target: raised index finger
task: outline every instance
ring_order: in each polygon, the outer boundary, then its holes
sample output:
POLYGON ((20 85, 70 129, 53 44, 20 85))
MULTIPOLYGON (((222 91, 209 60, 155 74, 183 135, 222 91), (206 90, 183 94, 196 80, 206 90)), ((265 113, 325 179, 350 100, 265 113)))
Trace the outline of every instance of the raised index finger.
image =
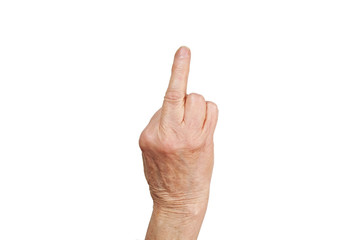
POLYGON ((163 105, 165 117, 180 121, 182 121, 184 113, 184 105, 185 101, 187 84, 189 72, 190 64, 190 60, 191 56, 190 49, 182 45, 177 51, 174 57, 174 61, 172 67, 171 75, 169 84, 165 96, 163 105))

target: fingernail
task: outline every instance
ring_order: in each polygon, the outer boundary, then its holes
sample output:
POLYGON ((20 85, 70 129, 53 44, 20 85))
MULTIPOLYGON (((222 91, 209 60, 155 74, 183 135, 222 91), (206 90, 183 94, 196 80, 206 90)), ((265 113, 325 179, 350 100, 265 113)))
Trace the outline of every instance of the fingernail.
POLYGON ((178 56, 182 58, 187 57, 189 56, 190 50, 188 47, 184 46, 180 47, 178 54, 178 56))

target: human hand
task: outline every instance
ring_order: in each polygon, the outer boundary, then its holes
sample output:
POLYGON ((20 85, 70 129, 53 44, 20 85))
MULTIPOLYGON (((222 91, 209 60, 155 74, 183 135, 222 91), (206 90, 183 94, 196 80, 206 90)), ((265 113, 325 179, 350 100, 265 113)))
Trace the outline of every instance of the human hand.
POLYGON ((218 116, 218 110, 215 103, 207 101, 199 94, 186 94, 187 82, 189 71, 191 54, 189 49, 181 46, 175 54, 170 81, 164 99, 162 107, 157 111, 141 134, 139 144, 142 152, 145 176, 148 183, 153 202, 153 214, 150 222, 147 236, 151 239, 173 239, 177 236, 182 239, 196 239, 205 213, 207 205, 214 158, 214 149, 213 138, 218 116), (165 233, 165 227, 169 231, 172 222, 177 229, 177 233, 165 233), (166 224, 167 225, 159 228, 159 224, 166 224), (185 228, 180 229, 179 223, 185 228))

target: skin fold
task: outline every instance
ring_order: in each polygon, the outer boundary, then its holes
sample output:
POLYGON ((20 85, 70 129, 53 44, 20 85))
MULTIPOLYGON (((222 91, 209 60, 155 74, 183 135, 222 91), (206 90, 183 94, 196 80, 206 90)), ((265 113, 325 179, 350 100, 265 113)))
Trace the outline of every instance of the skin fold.
POLYGON ((206 210, 207 206, 214 159, 214 148, 213 137, 218 117, 218 109, 216 104, 205 100, 203 96, 193 93, 187 95, 186 91, 190 65, 191 53, 188 47, 180 47, 175 54, 169 84, 164 99, 162 107, 155 113, 146 127, 140 135, 139 143, 142 153, 145 177, 148 183, 151 196, 153 200, 153 211, 147 232, 146 239, 152 240, 189 239, 197 239, 206 210))

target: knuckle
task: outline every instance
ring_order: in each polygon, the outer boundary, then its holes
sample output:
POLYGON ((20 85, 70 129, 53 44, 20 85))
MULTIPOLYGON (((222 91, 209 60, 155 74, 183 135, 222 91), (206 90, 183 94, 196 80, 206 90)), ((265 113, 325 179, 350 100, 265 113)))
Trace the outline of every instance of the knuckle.
POLYGON ((217 104, 211 101, 208 101, 207 104, 208 108, 216 112, 218 112, 218 108, 217 104))
POLYGON ((186 149, 192 151, 196 151, 202 148, 203 146, 203 141, 200 141, 200 139, 193 139, 186 142, 186 149))
POLYGON ((186 75, 186 69, 184 65, 184 64, 179 63, 175 63, 174 65, 173 63, 172 69, 172 73, 179 76, 183 76, 186 75))
POLYGON ((139 145, 142 150, 145 149, 146 149, 151 146, 151 144, 153 141, 153 137, 151 133, 145 128, 142 132, 139 139, 139 145))
POLYGON ((142 151, 149 152, 154 152, 162 155, 185 154, 197 152, 199 150, 205 145, 204 140, 200 132, 189 131, 184 129, 182 131, 174 132, 167 132, 167 134, 157 134, 149 129, 145 128, 140 135, 139 141, 139 145, 142 151))
POLYGON ((172 101, 170 102, 179 101, 183 100, 183 93, 180 92, 180 91, 173 89, 168 89, 166 93, 164 99, 167 101, 172 101))
POLYGON ((200 94, 196 93, 191 93, 186 97, 189 99, 193 101, 199 102, 203 102, 201 101, 205 102, 205 98, 200 94))

